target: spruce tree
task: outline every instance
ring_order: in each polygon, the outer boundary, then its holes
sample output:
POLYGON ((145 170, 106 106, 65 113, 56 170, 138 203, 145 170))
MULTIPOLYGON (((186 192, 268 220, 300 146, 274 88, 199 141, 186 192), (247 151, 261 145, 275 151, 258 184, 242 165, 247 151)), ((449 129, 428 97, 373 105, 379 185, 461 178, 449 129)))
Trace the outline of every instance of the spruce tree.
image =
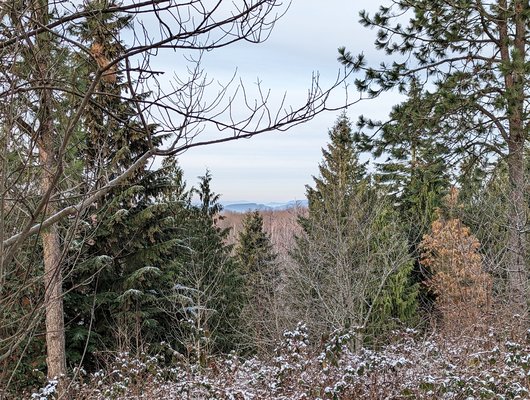
POLYGON ((183 232, 182 246, 187 250, 185 257, 177 262, 173 283, 177 293, 181 296, 181 310, 184 323, 180 325, 178 334, 184 350, 199 363, 204 364, 208 356, 215 352, 228 352, 242 348, 240 315, 244 297, 244 281, 239 266, 232 255, 232 246, 224 243, 229 231, 218 227, 216 221, 223 216, 219 214, 222 208, 218 201, 220 196, 211 190, 210 184, 212 177, 208 170, 204 176, 199 177, 199 188, 195 190, 201 202, 190 209, 190 219, 183 232))
POLYGON ((281 332, 277 323, 278 299, 277 292, 279 288, 279 281, 280 275, 279 271, 278 256, 273 249, 269 235, 263 229, 263 218, 258 210, 246 214, 243 220, 243 227, 239 235, 235 253, 245 279, 245 304, 242 314, 243 323, 250 339, 249 348, 260 351, 271 351, 281 332))
MULTIPOLYGON (((443 199, 450 184, 448 156, 449 149, 443 140, 434 136, 432 129, 427 122, 423 124, 415 124, 415 119, 421 119, 426 112, 417 97, 421 95, 419 84, 414 81, 408 94, 409 100, 393 107, 387 122, 374 121, 361 116, 358 124, 359 130, 355 135, 356 141, 363 150, 368 151, 377 159, 385 160, 376 164, 375 182, 383 188, 399 215, 403 229, 407 233, 410 252, 414 259, 412 278, 415 283, 422 283, 430 272, 420 262, 420 252, 418 247, 424 235, 428 233, 432 223, 437 218, 436 209, 442 206, 443 199), (380 135, 367 137, 364 129, 377 129, 380 135)), ((423 290, 419 292, 419 302, 424 311, 430 312, 434 300, 430 292, 423 290)))
POLYGON ((421 119, 425 111, 422 107, 418 107, 420 91, 417 83, 413 83, 408 95, 410 99, 404 103, 394 106, 389 116, 389 120, 384 123, 365 119, 361 117, 358 125, 360 130, 356 135, 356 139, 362 148, 371 152, 376 159, 384 158, 384 162, 377 163, 377 172, 375 176, 378 183, 386 187, 393 203, 401 214, 409 232, 409 238, 413 251, 424 234, 428 231, 432 222, 435 218, 435 210, 442 205, 442 200, 450 183, 450 178, 448 172, 449 166, 446 160, 449 150, 445 142, 439 138, 433 137, 432 132, 428 124, 418 125, 413 122, 417 119, 421 119), (379 133, 376 137, 369 138, 362 132, 365 128, 378 129, 379 133))
POLYGON ((263 272, 270 264, 276 262, 277 255, 274 251, 268 234, 264 231, 263 224, 263 216, 257 211, 247 213, 244 217, 242 230, 239 234, 238 241, 238 245, 236 249, 236 254, 246 274, 251 274, 263 272))
MULTIPOLYGON (((122 350, 140 351, 148 338, 145 327, 154 321, 147 310, 154 303, 152 288, 161 274, 157 266, 162 255, 168 253, 169 242, 164 245, 159 237, 167 215, 167 204, 156 204, 155 197, 168 183, 170 172, 165 168, 152 172, 145 167, 138 169, 134 177, 136 184, 126 184, 115 188, 93 205, 84 216, 83 224, 79 225, 70 249, 71 259, 70 272, 64 282, 69 291, 65 299, 65 312, 68 322, 66 328, 69 363, 79 362, 83 354, 88 357, 84 362, 93 363, 91 356, 98 343, 113 350, 119 342, 122 350), (139 232, 147 234, 144 239, 139 232)), ((148 148, 147 132, 143 129, 133 105, 122 97, 128 86, 121 63, 111 67, 98 83, 98 89, 82 116, 76 157, 85 162, 79 177, 82 188, 105 186, 108 181, 131 165, 148 148)), ((87 16, 82 22, 71 27, 71 31, 90 49, 90 53, 80 52, 74 57, 78 64, 77 75, 73 83, 81 92, 90 84, 98 70, 102 68, 101 59, 112 60, 122 55, 125 49, 120 39, 121 32, 130 27, 131 16, 101 11, 118 3, 113 1, 95 0, 83 4, 87 16)))
POLYGON ((171 333, 165 329, 176 321, 168 322, 166 310, 171 302, 173 269, 177 259, 186 257, 183 247, 183 232, 189 220, 189 197, 182 179, 182 173, 176 165, 165 165, 162 169, 148 173, 135 185, 114 191, 106 199, 106 204, 88 217, 86 223, 82 224, 72 245, 71 251, 75 264, 65 282, 68 292, 65 298, 65 313, 69 322, 66 327, 69 363, 78 363, 85 354, 84 366, 90 368, 94 362, 94 351, 102 349, 138 352, 146 350, 149 344, 167 340, 171 333))
POLYGON ((402 319, 404 323, 414 313, 416 300, 416 288, 408 282, 412 265, 406 240, 396 222, 395 215, 376 190, 372 186, 366 174, 364 165, 359 162, 350 124, 346 116, 342 114, 330 133, 331 142, 323 152, 324 160, 320 167, 320 176, 315 179, 315 188, 307 187, 307 196, 309 203, 308 215, 299 219, 304 234, 297 238, 296 247, 292 254, 297 264, 292 276, 290 287, 296 299, 295 310, 299 318, 306 319, 321 333, 334 329, 358 327, 366 332, 374 333, 376 324, 379 330, 388 327, 391 318, 402 319), (399 288, 390 288, 398 284, 399 288))

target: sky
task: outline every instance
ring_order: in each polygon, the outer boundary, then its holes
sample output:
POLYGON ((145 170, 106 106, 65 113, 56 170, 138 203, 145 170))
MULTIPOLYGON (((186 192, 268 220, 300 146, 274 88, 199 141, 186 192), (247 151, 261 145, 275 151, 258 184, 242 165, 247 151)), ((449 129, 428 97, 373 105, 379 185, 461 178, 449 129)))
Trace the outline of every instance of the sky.
MULTIPOLYGON (((382 56, 373 47, 375 32, 361 26, 358 22, 358 14, 361 9, 374 10, 381 1, 377 0, 293 0, 285 16, 279 20, 267 41, 260 44, 243 43, 221 49, 205 56, 204 65, 209 76, 221 80, 231 76, 235 70, 246 86, 253 87, 259 78, 263 87, 270 89, 274 99, 280 98, 286 92, 289 103, 296 104, 303 102, 311 82, 312 73, 318 72, 323 86, 332 82, 341 68, 337 60, 337 47, 344 46, 354 54, 364 52, 369 63, 378 64, 382 56)), ((338 117, 339 112, 327 112, 302 125, 297 126, 286 132, 267 133, 253 138, 205 147, 194 148, 179 156, 179 163, 183 169, 188 186, 197 185, 197 178, 209 169, 213 177, 212 189, 221 195, 224 203, 247 201, 266 203, 305 199, 305 185, 313 183, 312 176, 318 174, 318 166, 322 159, 321 149, 328 143, 328 132, 338 117)), ((375 100, 361 102, 348 108, 347 114, 354 123, 360 114, 384 120, 393 105, 399 102, 399 96, 391 93, 375 100)), ((336 101, 342 98, 342 92, 338 92, 336 101)))

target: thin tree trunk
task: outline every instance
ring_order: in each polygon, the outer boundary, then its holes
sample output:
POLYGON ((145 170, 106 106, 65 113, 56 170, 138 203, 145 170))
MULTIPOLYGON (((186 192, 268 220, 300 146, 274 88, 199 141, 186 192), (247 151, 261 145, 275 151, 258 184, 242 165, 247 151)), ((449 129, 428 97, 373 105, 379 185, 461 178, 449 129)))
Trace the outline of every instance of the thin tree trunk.
POLYGON ((45 274, 44 279, 46 289, 45 296, 46 318, 46 334, 47 356, 48 379, 64 378, 66 371, 64 323, 62 289, 61 254, 59 238, 56 226, 52 226, 47 232, 42 234, 44 253, 45 274))
MULTIPOLYGON (((45 317, 48 379, 59 379, 58 391, 59 395, 64 397, 62 382, 66 374, 64 323, 61 264, 62 254, 60 239, 56 223, 45 230, 41 233, 43 247, 44 269, 45 303, 46 319, 45 317)), ((54 189, 50 187, 57 167, 53 155, 53 123, 51 116, 47 115, 41 126, 39 145, 39 155, 43 170, 41 185, 42 192, 46 193, 51 189, 53 198, 54 189)), ((52 199, 48 204, 46 215, 51 215, 57 211, 52 199)), ((44 110, 51 110, 46 103, 52 100, 44 94, 42 101, 44 110)))
POLYGON ((527 315, 527 296, 528 274, 526 266, 527 254, 527 243, 525 230, 526 220, 525 185, 524 141, 510 145, 510 154, 508 160, 510 186, 509 199, 508 226, 508 275, 509 293, 514 313, 519 314, 523 321, 527 315))
MULTIPOLYGON (((63 280, 61 268, 62 254, 61 244, 57 225, 54 224, 42 231, 41 235, 43 248, 44 268, 46 341, 47 355, 46 361, 48 369, 47 376, 49 380, 58 380, 57 393, 62 400, 65 396, 66 359, 62 286, 63 280)), ((52 215, 57 211, 54 198, 56 191, 54 185, 55 175, 60 173, 61 169, 60 161, 56 156, 56 134, 53 114, 54 106, 53 91, 48 87, 53 74, 50 57, 52 45, 52 37, 46 33, 37 36, 34 54, 37 62, 39 85, 43 88, 40 93, 40 101, 38 139, 37 141, 40 161, 42 168, 41 186, 42 194, 50 193, 46 210, 45 217, 52 215)), ((34 4, 34 18, 44 26, 48 21, 48 0, 36 0, 34 4)))
MULTIPOLYGON (((526 239, 525 164, 525 142, 527 138, 524 126, 524 119, 525 79, 526 73, 524 69, 526 48, 526 11, 528 7, 528 0, 514 0, 513 5, 515 28, 515 33, 513 41, 513 50, 508 46, 510 45, 507 16, 499 19, 500 45, 500 51, 502 60, 515 66, 513 70, 504 76, 507 99, 507 111, 509 124, 508 151, 508 169, 510 185, 508 197, 509 203, 508 218, 508 286, 511 305, 514 313, 519 314, 521 323, 527 320, 527 293, 528 275, 526 266, 527 254, 528 253, 526 239)), ((501 10, 507 10, 506 0, 499 0, 499 6, 501 10)))

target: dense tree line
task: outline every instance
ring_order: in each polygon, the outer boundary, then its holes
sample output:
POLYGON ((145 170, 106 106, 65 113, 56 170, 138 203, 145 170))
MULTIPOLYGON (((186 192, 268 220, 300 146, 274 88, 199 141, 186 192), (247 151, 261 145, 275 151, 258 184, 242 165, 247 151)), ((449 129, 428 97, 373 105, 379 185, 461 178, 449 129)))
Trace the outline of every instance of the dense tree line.
POLYGON ((0 8, 0 121, 0 200, 0 396, 45 375, 58 381, 58 394, 67 395, 67 376, 73 366, 96 363, 96 349, 143 351, 145 344, 167 336, 164 326, 173 331, 170 344, 202 360, 205 349, 227 350, 239 342, 231 337, 241 331, 233 321, 238 313, 238 271, 229 247, 223 245, 224 234, 215 225, 217 206, 206 174, 198 190, 203 205, 191 206, 177 167, 171 167, 171 160, 186 149, 249 137, 274 130, 285 130, 325 110, 329 94, 346 78, 342 76, 325 91, 314 78, 306 102, 292 108, 274 110, 258 89, 256 99, 235 80, 214 88, 201 65, 201 54, 241 41, 258 43, 266 39, 285 7, 280 2, 265 0, 246 2, 241 6, 228 2, 208 6, 197 0, 181 3, 150 1, 129 3, 101 0, 83 2, 37 0, 24 3, 1 3, 0 8), (154 58, 169 50, 185 60, 186 72, 165 81, 154 67, 154 58), (154 172, 151 163, 165 159, 167 164, 154 172), (209 126, 218 134, 203 138, 200 134, 209 126), (188 321, 188 326, 169 323, 170 317, 188 321), (241 99, 237 117, 228 111, 241 99), (234 290, 219 289, 234 284, 234 290))
MULTIPOLYGON (((314 178, 314 186, 307 186, 308 209, 297 218, 300 227, 287 258, 279 258, 258 211, 245 214, 236 243, 227 243, 228 228, 220 228, 223 217, 218 195, 210 189, 212 177, 209 172, 200 178, 198 188, 187 188, 180 167, 170 158, 158 169, 139 169, 135 182, 112 190, 79 221, 64 260, 64 308, 66 361, 69 370, 78 367, 92 371, 109 361, 109 354, 126 353, 138 357, 157 353, 169 365, 176 360, 207 368, 211 357, 233 351, 243 356, 272 354, 283 332, 295 321, 305 321, 323 341, 332 331, 354 332, 351 350, 383 345, 396 329, 407 327, 430 329, 432 323, 442 325, 446 331, 473 330, 486 319, 494 301, 492 273, 487 270, 478 240, 463 223, 467 210, 455 189, 448 186, 432 191, 432 181, 415 181, 417 171, 410 169, 399 178, 406 190, 397 192, 387 179, 378 178, 385 170, 369 173, 365 165, 359 161, 359 149, 350 120, 343 113, 330 130, 330 143, 324 151, 319 176, 314 178), (410 221, 411 213, 421 210, 425 234, 421 240, 407 229, 417 229, 417 220, 410 221), (425 192, 441 206, 434 209, 432 201, 425 201, 425 192)), ((17 357, 4 362, 3 377, 10 380, 14 392, 28 385, 43 384, 45 342, 35 335, 27 346, 17 349, 17 357)), ((28 309, 36 299, 37 293, 26 293, 20 303, 28 309)), ((66 232, 68 225, 59 225, 66 232)))
POLYGON ((274 247, 260 212, 247 213, 235 242, 229 243, 229 229, 221 228, 222 208, 211 186, 212 176, 207 170, 195 188, 185 186, 177 155, 192 147, 248 137, 303 122, 324 109, 329 92, 313 86, 307 104, 287 113, 270 112, 265 101, 247 102, 247 114, 239 122, 224 114, 235 101, 226 86, 205 104, 207 84, 198 60, 188 78, 178 78, 171 93, 164 93, 149 59, 161 49, 211 51, 241 39, 259 42, 276 20, 276 1, 251 1, 225 14, 222 8, 209 10, 199 1, 177 4, 154 1, 127 5, 104 0, 88 1, 81 5, 36 0, 25 4, 0 4, 0 98, 0 155, 0 399, 57 379, 57 392, 63 399, 72 394, 68 383, 82 370, 97 370, 118 354, 157 355, 161 363, 184 362, 198 370, 211 367, 212 355, 234 352, 243 357, 273 355, 283 331, 304 320, 315 335, 312 343, 304 337, 304 347, 328 343, 329 334, 346 333, 351 354, 367 346, 384 346, 396 330, 407 327, 428 330, 439 326, 446 335, 482 334, 488 322, 515 315, 523 333, 528 317, 527 182, 527 23, 530 8, 525 1, 395 1, 372 16, 361 13, 362 24, 379 29, 376 47, 405 60, 370 68, 362 55, 356 57, 341 48, 339 59, 351 73, 361 74, 355 82, 358 91, 375 98, 384 91, 397 89, 408 97, 383 122, 361 117, 355 127, 343 112, 331 129, 318 174, 307 188, 308 208, 300 213, 292 245, 287 250, 274 247), (164 30, 125 42, 126 33, 142 31, 144 13, 157 18, 164 30), (199 141, 205 123, 230 134, 209 140, 199 141), (157 155, 161 165, 154 167, 149 163, 157 155), (401 22, 403 13, 411 17, 406 25, 401 22), (198 18, 181 19, 187 12, 198 18))

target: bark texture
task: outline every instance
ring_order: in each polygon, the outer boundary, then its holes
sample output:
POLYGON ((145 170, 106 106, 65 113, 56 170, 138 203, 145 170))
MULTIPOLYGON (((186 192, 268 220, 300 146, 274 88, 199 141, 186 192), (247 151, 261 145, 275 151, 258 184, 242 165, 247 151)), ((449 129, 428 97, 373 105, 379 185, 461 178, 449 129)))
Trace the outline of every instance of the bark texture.
MULTIPOLYGON (((523 322, 527 318, 527 297, 528 275, 526 263, 528 253, 526 235, 526 215, 525 188, 526 184, 525 173, 525 153, 524 149, 527 138, 524 120, 525 88, 526 73, 525 69, 526 49, 526 25, 528 5, 528 0, 514 0, 513 5, 513 14, 515 29, 515 34, 513 40, 513 51, 509 46, 508 21, 500 21, 499 26, 499 36, 500 52, 503 63, 507 65, 513 65, 512 69, 504 75, 505 93, 507 104, 509 135, 507 139, 508 151, 508 167, 510 187, 508 197, 509 201, 508 222, 508 262, 507 269, 509 292, 511 297, 513 312, 520 315, 523 322)), ((500 0, 499 5, 501 9, 508 10, 506 0, 500 0)))
MULTIPOLYGON (((62 283, 61 261, 62 257, 61 243, 57 225, 52 225, 41 233, 43 249, 45 296, 45 314, 46 336, 48 379, 59 379, 58 394, 63 395, 63 388, 62 381, 66 374, 66 365, 62 283)), ((39 155, 43 170, 41 185, 43 195, 53 200, 48 202, 46 215, 54 214, 56 210, 53 201, 55 174, 58 173, 55 158, 53 154, 54 133, 53 128, 53 121, 49 117, 42 121, 39 144, 39 155)), ((51 102, 51 98, 44 94, 42 103, 51 102)), ((49 109, 45 105, 44 110, 49 109)))
MULTIPOLYGON (((41 233, 44 267, 46 344, 47 354, 47 376, 49 380, 58 380, 57 392, 60 399, 65 399, 66 357, 64 323, 61 262, 62 256, 61 243, 57 224, 44 229, 41 233)), ((55 128, 54 113, 55 108, 53 92, 50 86, 54 75, 51 57, 53 45, 51 36, 46 32, 36 37, 36 47, 32 50, 37 63, 36 75, 41 89, 39 96, 39 124, 37 141, 42 172, 41 181, 41 192, 47 202, 45 218, 57 212, 55 196, 57 192, 56 182, 62 171, 57 155, 59 144, 58 135, 55 128)), ((44 27, 48 22, 48 10, 49 6, 47 0, 35 0, 33 12, 34 18, 44 27)))

